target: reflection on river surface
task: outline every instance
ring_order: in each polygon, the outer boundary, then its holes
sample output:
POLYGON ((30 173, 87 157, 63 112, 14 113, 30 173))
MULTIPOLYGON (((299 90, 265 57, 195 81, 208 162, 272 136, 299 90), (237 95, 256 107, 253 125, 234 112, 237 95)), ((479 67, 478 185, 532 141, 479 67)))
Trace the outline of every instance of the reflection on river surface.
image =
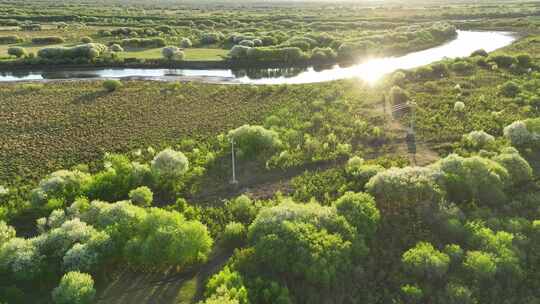
POLYGON ((425 65, 447 58, 453 58, 467 56, 477 49, 483 49, 490 52, 510 44, 516 39, 512 33, 504 32, 458 31, 457 38, 443 45, 397 57, 386 57, 369 59, 357 64, 346 66, 332 65, 313 67, 264 68, 242 69, 162 69, 140 68, 107 68, 85 69, 69 69, 49 71, 32 71, 0 72, 0 82, 28 80, 53 80, 116 78, 134 78, 168 80, 182 80, 254 84, 289 84, 321 82, 349 78, 358 78, 371 83, 375 82, 384 75, 399 69, 410 69, 425 65))

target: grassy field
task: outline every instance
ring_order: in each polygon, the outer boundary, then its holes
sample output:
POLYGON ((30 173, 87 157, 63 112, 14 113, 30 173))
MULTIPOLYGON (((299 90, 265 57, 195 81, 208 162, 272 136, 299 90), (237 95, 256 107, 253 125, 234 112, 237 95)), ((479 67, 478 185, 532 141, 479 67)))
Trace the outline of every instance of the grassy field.
POLYGON ((185 84, 175 85, 165 83, 132 81, 116 92, 106 93, 101 86, 101 82, 52 82, 38 87, 21 84, 0 84, 0 128, 3 141, 0 147, 0 166, 8 170, 2 170, 0 180, 4 182, 12 181, 16 176, 35 179, 57 169, 96 160, 106 151, 126 151, 151 145, 164 145, 173 143, 184 137, 202 138, 224 132, 246 123, 259 123, 277 107, 286 107, 291 100, 309 101, 316 99, 320 91, 333 84, 294 86, 267 86, 261 87, 234 85, 185 84), (313 90, 316 85, 320 90, 313 90))
MULTIPOLYGON (((228 50, 221 49, 199 48, 189 48, 183 50, 185 56, 184 60, 195 60, 199 61, 216 60, 221 60, 228 54, 228 50)), ((125 58, 152 59, 156 59, 163 58, 161 51, 161 48, 151 48, 153 49, 133 50, 128 50, 124 52, 119 53, 120 57, 125 58)))

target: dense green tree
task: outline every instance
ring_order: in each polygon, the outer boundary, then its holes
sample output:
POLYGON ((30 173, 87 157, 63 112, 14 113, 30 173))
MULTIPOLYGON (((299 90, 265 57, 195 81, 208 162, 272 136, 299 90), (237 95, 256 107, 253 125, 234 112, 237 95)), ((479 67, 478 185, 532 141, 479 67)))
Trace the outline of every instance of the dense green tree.
POLYGON ((418 278, 427 281, 442 278, 448 271, 450 263, 450 259, 448 255, 437 250, 429 243, 423 242, 419 242, 416 246, 410 249, 403 254, 402 261, 407 270, 418 278))

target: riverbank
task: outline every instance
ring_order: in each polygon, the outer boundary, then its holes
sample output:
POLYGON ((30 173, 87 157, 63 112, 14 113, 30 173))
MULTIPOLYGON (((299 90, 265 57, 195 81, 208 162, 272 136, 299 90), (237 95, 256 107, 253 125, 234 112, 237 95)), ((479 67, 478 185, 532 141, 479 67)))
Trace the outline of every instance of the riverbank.
POLYGON ((77 79, 128 79, 170 81, 193 81, 209 83, 273 84, 296 84, 322 82, 348 78, 359 78, 372 83, 387 74, 400 69, 410 69, 433 63, 448 58, 467 57, 474 51, 481 49, 490 52, 509 45, 518 38, 514 33, 505 32, 459 31, 457 38, 443 45, 397 57, 369 58, 358 64, 313 66, 261 67, 256 65, 241 67, 227 65, 223 68, 217 68, 208 62, 200 63, 199 68, 188 68, 180 62, 178 66, 172 64, 164 68, 154 67, 150 68, 139 65, 131 65, 127 67, 84 67, 69 65, 53 68, 28 70, 20 69, 10 72, 0 73, 0 82, 23 81, 43 81, 77 79))

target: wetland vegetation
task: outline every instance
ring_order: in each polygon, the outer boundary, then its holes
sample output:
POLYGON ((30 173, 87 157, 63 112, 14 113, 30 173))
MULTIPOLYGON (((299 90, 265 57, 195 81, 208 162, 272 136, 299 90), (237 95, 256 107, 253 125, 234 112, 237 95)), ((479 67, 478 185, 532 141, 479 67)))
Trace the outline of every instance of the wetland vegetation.
POLYGON ((510 45, 490 52, 480 49, 462 57, 442 60, 413 69, 399 70, 370 83, 355 78, 308 84, 255 85, 135 80, 88 80, 0 83, 0 303, 448 303, 536 303, 540 302, 540 57, 539 5, 520 1, 380 3, 210 3, 180 4, 167 0, 152 5, 134 0, 109 3, 33 1, 0 1, 0 68, 33 65, 111 65, 130 62, 168 64, 194 60, 225 61, 239 64, 329 62, 360 60, 365 56, 403 54, 451 41, 456 30, 510 31, 519 38, 510 45), (233 150, 236 183, 231 183, 233 150))

